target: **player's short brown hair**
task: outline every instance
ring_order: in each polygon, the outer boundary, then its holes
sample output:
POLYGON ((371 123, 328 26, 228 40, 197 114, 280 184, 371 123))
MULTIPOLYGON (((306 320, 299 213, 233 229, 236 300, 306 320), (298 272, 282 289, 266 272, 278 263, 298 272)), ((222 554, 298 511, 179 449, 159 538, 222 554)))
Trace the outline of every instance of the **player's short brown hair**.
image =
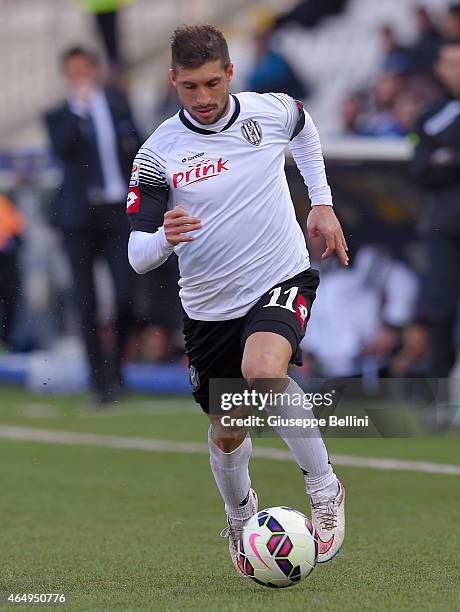
POLYGON ((228 46, 224 36, 217 28, 207 24, 187 26, 176 29, 171 37, 171 44, 172 68, 176 69, 180 66, 191 68, 200 68, 204 63, 220 60, 225 68, 230 64, 230 60, 228 46))

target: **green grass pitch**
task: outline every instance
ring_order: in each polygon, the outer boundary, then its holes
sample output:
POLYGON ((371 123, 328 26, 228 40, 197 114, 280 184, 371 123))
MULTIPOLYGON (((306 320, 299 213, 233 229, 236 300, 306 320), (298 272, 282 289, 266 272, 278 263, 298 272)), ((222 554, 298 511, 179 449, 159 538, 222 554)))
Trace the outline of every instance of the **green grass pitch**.
MULTIPOLYGON (((416 611, 459 610, 460 542, 460 476, 344 467, 336 467, 347 488, 347 533, 344 548, 333 562, 316 568, 308 579, 288 589, 268 590, 236 575, 227 553, 226 542, 218 537, 226 521, 206 456, 30 442, 0 439, 0 477, 1 549, 0 592, 67 592, 70 600, 62 609, 88 612, 97 611, 260 611, 268 609, 287 611, 416 611)), ((207 423, 192 400, 137 397, 121 401, 112 411, 93 413, 85 410, 83 397, 65 398, 33 395, 21 390, 2 386, 0 390, 0 424, 167 440, 205 442, 207 423)), ((429 439, 334 439, 327 442, 330 452, 365 456, 398 458, 460 464, 460 438, 452 436, 429 439)), ((250 471, 262 505, 288 505, 307 512, 302 479, 294 464, 253 458, 250 471)), ((0 606, 2 610, 32 610, 34 606, 0 606)), ((264 439, 255 443, 280 447, 279 441, 264 439)), ((42 605, 38 609, 61 609, 42 605)))

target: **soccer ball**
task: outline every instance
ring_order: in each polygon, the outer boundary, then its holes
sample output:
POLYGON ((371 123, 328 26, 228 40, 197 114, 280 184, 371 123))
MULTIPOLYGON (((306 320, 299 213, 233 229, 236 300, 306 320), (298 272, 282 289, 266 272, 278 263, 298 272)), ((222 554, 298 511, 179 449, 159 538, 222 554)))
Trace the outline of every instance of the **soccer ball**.
POLYGON ((309 575, 315 566, 318 554, 318 546, 315 539, 316 533, 311 521, 302 513, 288 507, 283 506, 268 508, 260 511, 251 518, 244 527, 242 535, 238 545, 238 565, 241 571, 261 585, 275 588, 288 587, 309 575))

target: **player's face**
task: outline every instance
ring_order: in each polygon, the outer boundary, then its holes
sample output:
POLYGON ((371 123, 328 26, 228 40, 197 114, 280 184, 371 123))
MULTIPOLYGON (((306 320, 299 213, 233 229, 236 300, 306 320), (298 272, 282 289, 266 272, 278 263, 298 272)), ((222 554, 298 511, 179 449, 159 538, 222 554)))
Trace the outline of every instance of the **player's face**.
POLYGON ((436 71, 438 76, 446 87, 453 93, 460 96, 460 45, 445 45, 441 50, 439 60, 436 66, 436 71))
POLYGON ((224 68, 220 59, 212 62, 208 62, 197 68, 179 67, 175 70, 170 70, 170 77, 172 84, 176 87, 179 99, 182 105, 196 121, 204 125, 211 124, 219 120, 228 111, 230 82, 233 76, 233 63, 224 68))

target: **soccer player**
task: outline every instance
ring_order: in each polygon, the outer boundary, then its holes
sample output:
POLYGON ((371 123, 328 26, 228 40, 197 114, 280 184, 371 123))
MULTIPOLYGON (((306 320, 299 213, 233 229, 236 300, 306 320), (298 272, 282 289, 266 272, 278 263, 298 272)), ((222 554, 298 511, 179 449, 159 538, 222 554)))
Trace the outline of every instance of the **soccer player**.
MULTIPOLYGON (((266 379, 276 380, 276 390, 293 399, 290 406, 274 403, 265 410, 270 414, 304 418, 313 415, 298 404, 303 391, 287 374, 289 363, 301 364, 300 344, 318 284, 318 273, 311 269, 305 239, 296 218, 284 170, 285 148, 288 144, 307 185, 312 206, 307 222, 309 236, 323 236, 326 242, 325 258, 335 251, 342 265, 348 265, 347 246, 333 207, 317 131, 303 105, 284 94, 229 93, 234 70, 224 36, 212 26, 200 25, 177 29, 172 36, 172 68, 169 74, 183 108, 159 126, 142 146, 134 162, 127 203, 131 227, 128 254, 132 267, 141 274, 158 267, 174 252, 179 258, 181 297, 184 312, 184 336, 194 397, 211 419, 208 438, 211 468, 226 508, 227 527, 222 534, 229 539, 229 551, 237 571, 237 546, 244 524, 257 510, 257 496, 251 485, 248 467, 253 445, 244 427, 225 427, 209 402, 209 379, 243 377, 252 389, 263 389, 266 379)), ((312 519, 318 535, 319 562, 329 561, 343 544, 345 524, 344 506, 345 490, 333 471, 319 429, 301 435, 282 425, 275 428, 291 450, 294 458, 304 475, 306 490, 311 499, 312 519)))

